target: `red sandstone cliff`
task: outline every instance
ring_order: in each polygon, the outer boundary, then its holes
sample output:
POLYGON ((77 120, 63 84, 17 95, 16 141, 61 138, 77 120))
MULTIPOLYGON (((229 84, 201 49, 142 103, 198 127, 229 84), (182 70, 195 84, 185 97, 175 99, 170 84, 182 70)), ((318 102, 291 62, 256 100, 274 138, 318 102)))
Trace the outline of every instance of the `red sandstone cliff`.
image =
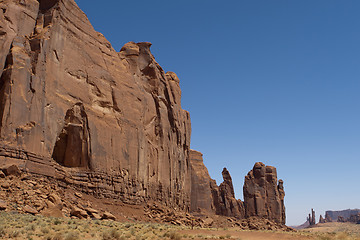
POLYGON ((277 175, 276 168, 269 166, 265 166, 263 163, 257 162, 245 178, 245 181, 243 189, 244 197, 244 201, 246 212, 246 217, 255 216, 268 218, 269 219, 282 224, 285 224, 285 211, 284 200, 285 194, 282 180, 277 181, 277 175))
POLYGON ((223 182, 219 186, 211 179, 202 159, 202 153, 190 150, 191 123, 189 113, 181 108, 181 93, 178 76, 171 72, 165 73, 150 52, 150 43, 128 43, 117 53, 104 37, 93 29, 86 16, 72 0, 26 0, 20 1, 4 0, 0 5, 0 166, 15 164, 25 171, 55 178, 77 186, 87 193, 121 199, 125 202, 136 203, 153 200, 188 211, 204 210, 208 212, 241 219, 247 216, 262 216, 284 224, 283 189, 277 181, 275 168, 267 167, 264 177, 262 167, 258 178, 257 167, 245 180, 245 202, 235 199, 232 179, 227 169, 223 170, 223 182))
POLYGON ((85 190, 105 195, 114 193, 125 200, 140 201, 149 198, 163 201, 170 205, 189 207, 190 181, 189 151, 191 128, 189 114, 181 108, 181 92, 176 74, 164 72, 150 52, 151 43, 127 43, 119 53, 115 51, 104 37, 93 29, 86 16, 78 7, 73 0, 33 0, 17 1, 5 0, 0 3, 0 88, 0 133, 2 146, 2 155, 0 163, 16 162, 29 171, 48 175, 58 178, 65 178, 83 186, 85 190))

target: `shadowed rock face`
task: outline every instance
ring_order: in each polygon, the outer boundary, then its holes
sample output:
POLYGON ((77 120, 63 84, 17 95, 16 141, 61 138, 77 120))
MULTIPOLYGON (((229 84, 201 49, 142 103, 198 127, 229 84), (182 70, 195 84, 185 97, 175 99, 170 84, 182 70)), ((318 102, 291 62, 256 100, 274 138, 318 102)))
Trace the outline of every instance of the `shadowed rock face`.
POLYGON ((175 73, 165 73, 155 60, 150 51, 151 43, 128 43, 117 53, 104 37, 93 29, 86 16, 78 7, 73 0, 62 1, 54 0, 30 0, 18 1, 6 0, 0 2, 0 135, 3 152, 0 163, 14 162, 34 173, 41 173, 83 186, 83 190, 101 195, 115 197, 131 202, 137 202, 149 199, 160 200, 170 206, 177 206, 183 209, 189 209, 191 182, 189 159, 189 152, 191 128, 189 113, 181 109, 181 92, 178 78, 175 73))
POLYGON ((52 158, 60 164, 67 167, 83 167, 90 168, 91 153, 91 149, 90 145, 91 141, 89 131, 87 116, 83 107, 82 103, 76 103, 75 106, 68 110, 66 114, 64 122, 65 124, 57 139, 52 156, 52 158))
POLYGON ((259 162, 254 165, 253 170, 251 170, 245 178, 245 182, 243 188, 246 217, 255 216, 264 217, 279 223, 285 224, 285 214, 284 199, 285 195, 283 187, 283 181, 281 180, 277 181, 277 177, 276 168, 270 166, 266 166, 262 163, 259 162))
POLYGON ((211 179, 207 169, 203 162, 202 153, 192 150, 190 151, 191 166, 192 185, 191 192, 191 211, 200 211, 211 212, 220 215, 239 218, 240 219, 244 218, 245 214, 244 206, 242 201, 235 198, 235 197, 231 175, 225 167, 222 173, 224 181, 218 186, 215 180, 211 179))
POLYGON ((211 179, 207 169, 203 162, 203 154, 194 150, 190 151, 191 175, 191 179, 192 183, 191 188, 191 206, 190 210, 193 211, 208 211, 208 212, 212 211, 212 206, 213 200, 212 202, 211 187, 211 179))
POLYGON ((228 170, 225 167, 222 172, 223 181, 218 188, 213 181, 212 187, 212 191, 213 195, 215 212, 220 215, 228 216, 233 217, 240 218, 244 218, 245 213, 244 206, 242 200, 236 200, 233 186, 232 179, 228 170))

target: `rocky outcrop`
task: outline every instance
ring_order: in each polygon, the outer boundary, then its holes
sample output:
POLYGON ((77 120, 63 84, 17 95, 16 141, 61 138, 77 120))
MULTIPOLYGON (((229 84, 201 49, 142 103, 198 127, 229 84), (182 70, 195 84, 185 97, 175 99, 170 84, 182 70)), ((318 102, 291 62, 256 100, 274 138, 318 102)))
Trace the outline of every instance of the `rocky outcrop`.
POLYGON ((327 211, 325 214, 325 222, 332 222, 332 218, 331 218, 329 213, 327 211))
POLYGON ((258 217, 262 217, 276 222, 281 224, 285 224, 285 213, 284 200, 285 194, 282 180, 277 181, 277 176, 276 169, 270 166, 266 166, 262 163, 256 163, 252 171, 245 177, 244 188, 244 202, 236 199, 233 186, 232 179, 228 170, 225 167, 222 172, 223 182, 218 186, 215 180, 211 179, 205 166, 200 152, 192 151, 190 154, 191 158, 192 172, 192 193, 191 198, 192 206, 191 210, 196 211, 200 209, 210 210, 217 215, 232 217, 239 219, 248 218, 253 216, 258 217), (211 197, 208 196, 211 191, 211 197))
POLYGON ((311 210, 311 214, 309 213, 307 220, 308 221, 310 226, 312 226, 316 224, 315 213, 315 212, 312 208, 311 210))
POLYGON ((207 169, 203 162, 202 153, 192 150, 190 152, 192 177, 191 200, 191 211, 214 213, 218 215, 233 217, 240 219, 245 217, 243 202, 236 199, 233 186, 232 179, 228 171, 225 167, 222 172, 223 182, 218 186, 215 180, 211 179, 207 169))
POLYGON ((191 176, 191 204, 190 209, 192 212, 196 211, 200 212, 201 211, 205 211, 212 212, 212 204, 213 204, 211 192, 211 183, 212 179, 211 179, 207 169, 203 162, 203 154, 200 152, 191 149, 190 154, 191 176))
POLYGON ((345 209, 347 210, 334 211, 330 211, 330 210, 325 212, 326 219, 329 219, 329 221, 336 221, 341 217, 340 219, 343 221, 347 221, 353 215, 355 215, 360 214, 360 209, 345 209))
POLYGON ((212 195, 213 199, 213 204, 216 214, 222 215, 224 216, 235 217, 240 219, 245 217, 245 211, 243 203, 241 200, 237 200, 235 197, 231 175, 225 167, 222 172, 223 180, 219 187, 216 185, 215 181, 212 181, 211 186, 212 195))
POLYGON ((203 212, 202 211, 213 213, 224 216, 233 217, 240 219, 244 218, 245 214, 244 206, 242 200, 236 200, 233 186, 232 179, 228 171, 225 167, 222 172, 223 182, 218 186, 215 180, 211 179, 207 169, 203 162, 202 153, 192 150, 190 153, 192 176, 191 205, 191 211, 203 212))
POLYGON ((280 223, 285 224, 285 214, 284 197, 285 195, 283 187, 283 181, 281 180, 277 181, 277 175, 276 168, 269 166, 265 166, 263 163, 257 162, 245 178, 245 181, 243 189, 244 197, 245 213, 246 217, 255 216, 263 217, 280 223))
POLYGON ((16 1, 6 0, 0 2, 0 136, 1 140, 0 165, 13 163, 30 172, 42 174, 82 186, 84 190, 99 195, 115 197, 134 203, 152 199, 185 209, 189 209, 191 182, 189 159, 189 152, 191 128, 189 113, 181 109, 181 92, 178 78, 175 73, 165 73, 155 60, 150 51, 151 43, 127 43, 119 53, 115 51, 104 37, 93 29, 86 16, 78 7, 73 0, 65 1, 53 0, 49 1, 35 0, 16 1))
MULTIPOLYGON (((5 0, 0 2, 0 168, 0 180, 10 175, 20 177, 22 173, 45 176, 52 180, 74 186, 83 193, 120 200, 124 203, 136 204, 154 201, 184 212, 202 210, 237 219, 253 216, 262 217, 275 221, 280 225, 285 223, 284 196, 282 181, 277 182, 276 169, 257 163, 245 180, 245 203, 236 199, 230 174, 226 168, 222 173, 224 181, 219 186, 211 179, 202 159, 202 153, 190 150, 191 125, 189 113, 181 108, 181 91, 177 74, 163 71, 150 51, 151 43, 126 43, 119 52, 115 51, 103 35, 95 31, 86 17, 73 0, 25 0, 19 1, 5 0)), ((63 203, 50 196, 45 206, 33 204, 36 210, 51 216, 62 216, 63 203)), ((96 219, 102 218, 99 213, 80 206, 67 206, 65 213, 80 218, 92 217, 96 219)), ((8 180, 1 184, 3 189, 12 189, 8 180)), ((109 214, 106 218, 113 219, 109 214)))

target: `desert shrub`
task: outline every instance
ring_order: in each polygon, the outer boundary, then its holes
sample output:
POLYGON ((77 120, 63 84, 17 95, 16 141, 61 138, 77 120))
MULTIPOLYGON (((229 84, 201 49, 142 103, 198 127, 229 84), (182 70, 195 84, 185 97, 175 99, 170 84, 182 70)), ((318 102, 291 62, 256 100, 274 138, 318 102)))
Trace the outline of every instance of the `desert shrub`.
POLYGON ((79 234, 76 232, 68 232, 65 236, 65 240, 78 240, 79 238, 79 234))
POLYGON ((104 232, 102 234, 102 239, 105 240, 118 240, 120 239, 120 235, 118 231, 115 229, 111 229, 110 231, 104 232))
POLYGON ((54 221, 54 225, 58 225, 62 223, 63 222, 59 219, 57 217, 54 221))
POLYGON ((20 234, 20 232, 16 230, 12 231, 9 235, 9 238, 17 238, 20 234))
POLYGON ((0 228, 0 237, 5 237, 6 233, 6 231, 4 227, 2 225, 0 228))
POLYGON ((50 230, 46 227, 43 227, 41 230, 41 232, 45 234, 49 233, 50 230))
POLYGON ((130 228, 132 225, 133 224, 127 223, 123 226, 126 228, 130 228))
POLYGON ((333 237, 329 235, 321 235, 320 237, 319 235, 317 239, 320 240, 333 240, 333 237))
POLYGON ((25 228, 25 230, 30 231, 35 231, 36 227, 36 225, 34 224, 32 224, 28 226, 25 228))
POLYGON ((63 240, 64 239, 61 233, 57 233, 52 239, 53 240, 63 240))
POLYGON ((181 235, 180 235, 177 233, 173 231, 168 233, 168 237, 173 240, 181 240, 182 239, 181 235))

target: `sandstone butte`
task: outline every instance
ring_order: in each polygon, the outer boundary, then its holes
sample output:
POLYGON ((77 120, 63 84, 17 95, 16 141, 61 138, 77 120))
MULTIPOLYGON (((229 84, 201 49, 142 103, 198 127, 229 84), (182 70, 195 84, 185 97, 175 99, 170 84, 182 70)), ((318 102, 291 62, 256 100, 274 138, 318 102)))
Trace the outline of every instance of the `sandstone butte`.
POLYGON ((181 108, 181 92, 177 75, 172 72, 164 72, 150 52, 151 43, 126 43, 119 52, 115 51, 103 35, 94 30, 87 17, 72 0, 5 0, 0 3, 0 166, 17 165, 22 171, 47 177, 78 186, 83 192, 102 197, 115 198, 127 203, 138 204, 151 200, 187 212, 205 212, 242 219, 254 216, 266 218, 280 224, 285 224, 284 192, 282 181, 277 182, 276 168, 257 163, 245 178, 244 191, 244 202, 235 198, 232 180, 227 168, 222 171, 224 181, 219 186, 211 179, 203 161, 201 153, 190 149, 191 124, 189 113, 181 108))

